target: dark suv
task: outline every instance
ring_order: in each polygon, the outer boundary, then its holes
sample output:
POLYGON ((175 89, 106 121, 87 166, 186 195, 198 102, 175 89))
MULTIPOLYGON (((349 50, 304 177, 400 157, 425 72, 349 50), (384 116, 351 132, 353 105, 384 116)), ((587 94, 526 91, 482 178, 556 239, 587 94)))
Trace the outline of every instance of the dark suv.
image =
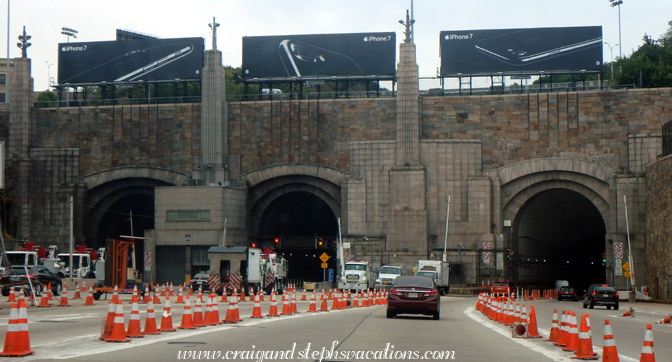
POLYGON ((613 308, 618 311, 619 307, 619 295, 614 286, 606 284, 591 284, 584 295, 583 304, 583 308, 589 307, 593 309, 595 305, 605 305, 609 309, 613 308))

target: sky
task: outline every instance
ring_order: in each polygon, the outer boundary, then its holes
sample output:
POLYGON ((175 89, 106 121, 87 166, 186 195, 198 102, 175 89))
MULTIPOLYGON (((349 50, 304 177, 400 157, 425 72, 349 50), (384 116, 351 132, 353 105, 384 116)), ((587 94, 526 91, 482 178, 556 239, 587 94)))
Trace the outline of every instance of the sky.
MULTIPOLYGON (((120 28, 164 38, 205 37, 206 50, 211 48, 211 33, 208 25, 214 16, 220 25, 217 35, 217 48, 223 52, 223 65, 238 67, 242 64, 242 36, 377 32, 396 32, 397 42, 403 41, 403 26, 399 23, 411 6, 411 0, 117 0, 113 1, 91 0, 0 0, 1 58, 7 56, 7 8, 9 3, 9 54, 11 58, 20 56, 20 49, 15 45, 24 25, 28 34, 32 36, 28 57, 32 59, 32 71, 36 91, 47 89, 49 77, 56 78, 58 55, 58 43, 66 43, 68 38, 60 33, 63 26, 78 30, 77 38, 69 41, 101 41, 114 40, 116 29, 120 28)), ((588 26, 603 26, 603 40, 612 45, 614 58, 619 55, 619 7, 610 7, 610 0, 567 0, 561 1, 533 0, 414 0, 413 15, 415 19, 414 36, 422 88, 429 88, 434 81, 425 78, 434 78, 440 65, 439 50, 439 31, 464 30, 588 26)), ((621 21, 622 53, 626 57, 639 47, 645 34, 657 39, 667 30, 672 19, 672 0, 623 0, 621 7, 621 21)), ((604 44, 604 61, 609 62, 612 51, 604 44)))

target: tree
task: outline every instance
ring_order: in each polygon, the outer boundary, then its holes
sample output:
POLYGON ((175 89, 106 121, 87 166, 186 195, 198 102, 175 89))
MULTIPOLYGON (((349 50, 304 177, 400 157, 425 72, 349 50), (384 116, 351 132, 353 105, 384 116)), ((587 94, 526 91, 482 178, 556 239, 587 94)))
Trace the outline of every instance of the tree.
POLYGON ((39 93, 37 97, 36 108, 53 107, 55 106, 57 99, 57 94, 54 92, 48 91, 44 91, 39 93))
MULTIPOLYGON (((615 71, 617 84, 633 84, 638 87, 647 88, 668 87, 672 86, 672 41, 664 37, 659 41, 645 34, 642 45, 629 57, 625 57, 616 61, 616 68, 620 71, 615 71)), ((672 33, 672 27, 666 34, 672 33)))

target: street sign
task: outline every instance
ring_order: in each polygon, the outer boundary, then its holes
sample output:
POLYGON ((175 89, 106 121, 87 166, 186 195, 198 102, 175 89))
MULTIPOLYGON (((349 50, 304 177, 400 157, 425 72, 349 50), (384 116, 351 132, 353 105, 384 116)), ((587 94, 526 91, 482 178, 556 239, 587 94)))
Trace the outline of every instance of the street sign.
POLYGON ((328 267, 328 263, 324 262, 322 263, 321 264, 321 268, 323 269, 327 269, 328 267))
POLYGON ((485 264, 490 264, 490 252, 486 251, 485 250, 482 254, 483 262, 485 264))
POLYGON ((488 242, 483 242, 483 249, 486 250, 490 250, 491 248, 491 244, 488 242))
POLYGON ((152 252, 150 251, 145 251, 144 254, 144 269, 147 271, 151 270, 151 260, 152 252))
POLYGON ((615 242, 614 245, 614 249, 618 251, 623 250, 623 243, 621 242, 615 242))
POLYGON ((614 262, 614 272, 615 276, 621 276, 623 275, 622 264, 622 259, 617 258, 614 262))
POLYGON ((629 262, 625 262, 624 264, 623 262, 622 269, 627 272, 629 272, 630 271, 630 267, 629 262))
POLYGON ((616 259, 620 259, 623 258, 623 251, 621 250, 616 250, 614 253, 614 255, 616 259))
MULTIPOLYGON (((325 253, 321 254, 319 258, 323 263, 325 263, 330 259, 329 255, 325 253)), ((325 268, 327 267, 322 267, 325 268)))

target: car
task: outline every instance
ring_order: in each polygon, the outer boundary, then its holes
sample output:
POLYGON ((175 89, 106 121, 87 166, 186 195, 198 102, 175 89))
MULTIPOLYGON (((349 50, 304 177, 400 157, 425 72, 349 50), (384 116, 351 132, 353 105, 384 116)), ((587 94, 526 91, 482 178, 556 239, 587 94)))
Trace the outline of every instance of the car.
POLYGON ((615 287, 608 284, 591 284, 584 294, 583 303, 583 308, 588 308, 593 309, 595 305, 604 305, 608 309, 614 308, 615 310, 619 310, 619 296, 615 287))
POLYGON ((562 286, 558 291, 558 301, 565 299, 571 299, 575 301, 578 301, 577 296, 574 288, 572 287, 566 286, 562 286))
POLYGON ((421 276, 400 276, 395 279, 391 288, 388 293, 387 304, 387 318, 393 318, 399 314, 416 314, 431 315, 435 321, 440 319, 440 296, 437 285, 432 278, 421 276))
POLYGON ((192 277, 190 281, 190 285, 193 291, 197 292, 201 287, 203 292, 209 292, 210 290, 209 279, 209 274, 207 273, 197 273, 192 277))
MULTIPOLYGON (((51 285, 52 294, 57 296, 61 294, 62 288, 62 280, 55 274, 47 268, 41 265, 33 265, 31 266, 12 266, 9 271, 9 279, 10 283, 19 283, 24 282, 29 287, 31 285, 35 290, 35 294, 37 295, 41 294, 44 289, 51 285), (26 278, 26 269, 28 273, 28 278, 26 278), (27 282, 29 277, 30 283, 27 282)), ((11 287, 7 286, 2 288, 2 295, 9 295, 11 287)))

